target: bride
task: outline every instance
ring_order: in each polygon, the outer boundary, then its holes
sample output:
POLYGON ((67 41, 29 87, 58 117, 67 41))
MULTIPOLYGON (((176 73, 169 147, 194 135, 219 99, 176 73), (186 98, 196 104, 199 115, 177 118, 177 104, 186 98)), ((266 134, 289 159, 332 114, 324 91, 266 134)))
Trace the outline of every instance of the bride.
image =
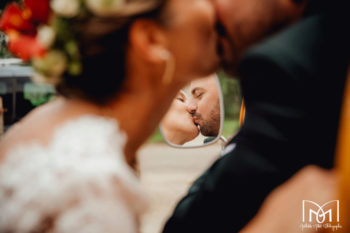
POLYGON ((0 142, 0 232, 69 232, 79 233, 138 232, 138 218, 148 204, 135 175, 136 151, 153 132, 172 101, 182 86, 197 77, 204 77, 214 72, 218 65, 217 46, 217 36, 215 32, 215 12, 211 0, 114 0, 110 1, 94 0, 24 0, 20 6, 12 2, 3 13, 0 26, 9 36, 9 49, 16 55, 32 63, 36 73, 33 80, 53 84, 61 97, 36 109, 9 130, 0 142))

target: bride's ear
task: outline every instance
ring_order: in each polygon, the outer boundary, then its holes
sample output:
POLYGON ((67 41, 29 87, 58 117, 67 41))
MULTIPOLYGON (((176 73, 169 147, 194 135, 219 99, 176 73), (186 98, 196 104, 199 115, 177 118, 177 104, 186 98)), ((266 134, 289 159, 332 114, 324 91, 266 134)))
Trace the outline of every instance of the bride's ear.
POLYGON ((167 42, 164 30, 158 25, 154 22, 150 20, 136 20, 131 26, 129 34, 129 39, 131 48, 137 53, 138 57, 142 58, 148 62, 155 63, 160 63, 164 62, 164 51, 168 51, 166 46, 167 42))

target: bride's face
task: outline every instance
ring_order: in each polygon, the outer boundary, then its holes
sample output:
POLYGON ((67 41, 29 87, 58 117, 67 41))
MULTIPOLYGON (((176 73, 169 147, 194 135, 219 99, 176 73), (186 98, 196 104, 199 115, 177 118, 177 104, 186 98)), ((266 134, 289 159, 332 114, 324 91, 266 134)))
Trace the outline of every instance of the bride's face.
POLYGON ((187 110, 188 98, 185 92, 181 91, 177 95, 175 99, 174 99, 168 112, 163 119, 161 124, 164 132, 169 141, 175 144, 181 145, 186 142, 193 140, 199 134, 199 130, 194 123, 191 115, 187 110))
POLYGON ((176 76, 180 77, 187 77, 191 79, 195 76, 205 76, 214 72, 217 68, 219 60, 217 53, 218 38, 215 31, 216 19, 216 15, 213 2, 212 0, 170 0, 168 7, 169 16, 170 21, 165 33, 168 43, 169 49, 175 57, 176 61, 176 76))

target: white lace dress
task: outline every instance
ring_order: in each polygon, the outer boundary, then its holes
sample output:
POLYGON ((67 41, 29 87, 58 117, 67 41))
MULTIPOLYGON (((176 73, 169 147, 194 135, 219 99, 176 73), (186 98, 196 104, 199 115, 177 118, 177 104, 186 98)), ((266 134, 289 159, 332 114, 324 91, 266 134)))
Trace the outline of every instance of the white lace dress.
POLYGON ((15 148, 8 153, 0 165, 0 233, 30 233, 34 232, 67 233, 133 233, 138 232, 138 218, 147 206, 148 201, 135 175, 125 162, 123 152, 126 137, 119 129, 116 121, 100 117, 90 116, 84 116, 72 121, 67 122, 56 130, 50 144, 45 147, 34 143, 15 148))

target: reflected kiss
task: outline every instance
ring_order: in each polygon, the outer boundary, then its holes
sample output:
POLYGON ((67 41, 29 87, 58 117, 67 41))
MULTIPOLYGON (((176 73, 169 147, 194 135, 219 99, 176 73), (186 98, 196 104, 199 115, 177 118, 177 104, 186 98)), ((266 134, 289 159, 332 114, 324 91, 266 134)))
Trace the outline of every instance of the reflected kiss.
POLYGON ((200 121, 201 117, 199 113, 195 113, 191 114, 192 116, 193 122, 195 125, 200 127, 200 121))

